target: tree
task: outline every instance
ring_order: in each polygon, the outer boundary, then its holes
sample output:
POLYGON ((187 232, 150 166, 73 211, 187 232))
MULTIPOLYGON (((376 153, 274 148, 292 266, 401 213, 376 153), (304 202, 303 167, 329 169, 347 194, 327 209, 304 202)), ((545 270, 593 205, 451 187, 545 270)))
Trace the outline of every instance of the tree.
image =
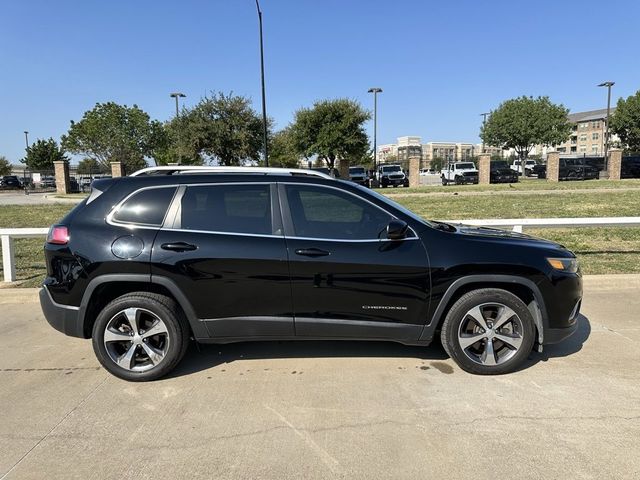
POLYGON ((547 96, 535 98, 523 96, 518 98, 505 101, 492 113, 482 127, 480 136, 485 144, 506 149, 514 148, 522 161, 526 159, 530 150, 536 145, 543 145, 547 146, 561 143, 569 138, 571 130, 571 125, 568 120, 568 110, 562 105, 553 104, 547 96))
POLYGON ((120 161, 131 171, 146 166, 145 157, 152 156, 163 133, 162 126, 159 122, 151 120, 148 114, 135 105, 129 107, 111 102, 97 104, 92 110, 85 112, 82 119, 78 122, 71 121, 71 125, 67 135, 62 137, 62 143, 65 149, 71 153, 84 155, 97 161, 105 168, 110 168, 110 162, 120 161))
POLYGON ((300 156, 296 150, 295 143, 291 129, 291 127, 286 127, 286 128, 275 133, 270 139, 269 154, 269 165, 275 167, 285 167, 294 168, 299 167, 300 156))
POLYGON ((185 164, 202 164, 204 160, 228 166, 238 165, 248 160, 258 161, 263 147, 263 131, 261 117, 254 111, 248 98, 220 92, 203 97, 192 109, 183 108, 181 114, 166 125, 169 140, 167 157, 185 164))
POLYGON ((64 152, 64 151, 52 137, 46 140, 39 139, 28 147, 26 157, 20 161, 23 163, 31 170, 53 170, 54 168, 53 161, 69 161, 64 152))
POLYGON ((370 114, 355 101, 347 99, 317 101, 311 109, 304 108, 297 111, 292 125, 292 129, 295 147, 299 154, 308 157, 316 155, 325 162, 330 169, 335 168, 335 159, 344 159, 361 158, 367 154, 369 141, 364 128, 364 123, 370 119, 370 114))
POLYGON ((441 171, 444 165, 444 159, 441 157, 435 157, 431 160, 430 167, 430 168, 437 172, 441 171))
POLYGON ((10 163, 6 157, 4 156, 0 156, 0 176, 5 175, 10 175, 12 171, 12 167, 10 163))
POLYGON ((96 160, 92 158, 85 158, 79 162, 77 169, 77 174, 87 174, 91 175, 92 174, 105 173, 110 170, 108 170, 96 160))
POLYGON ((640 90, 626 99, 620 98, 617 103, 616 109, 610 118, 610 128, 611 132, 619 137, 622 144, 628 149, 632 151, 640 151, 640 90))

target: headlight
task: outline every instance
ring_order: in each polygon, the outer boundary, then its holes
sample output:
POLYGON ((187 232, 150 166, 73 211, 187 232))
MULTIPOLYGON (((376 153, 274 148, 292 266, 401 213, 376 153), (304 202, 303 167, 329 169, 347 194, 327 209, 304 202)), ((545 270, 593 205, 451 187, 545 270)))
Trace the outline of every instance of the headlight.
POLYGON ((564 272, 569 273, 577 273, 579 267, 577 258, 547 258, 548 263, 550 264, 553 269, 564 272))

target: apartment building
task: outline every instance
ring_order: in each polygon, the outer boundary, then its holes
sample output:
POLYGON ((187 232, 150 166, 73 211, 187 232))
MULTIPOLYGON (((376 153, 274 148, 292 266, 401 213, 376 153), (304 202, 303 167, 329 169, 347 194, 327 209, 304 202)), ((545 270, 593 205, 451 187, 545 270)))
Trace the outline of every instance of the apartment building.
MULTIPOLYGON (((391 144, 386 144, 378 146, 377 158, 378 163, 399 162, 403 162, 407 160, 411 157, 419 157, 421 160, 421 168, 429 168, 430 164, 433 159, 439 158, 447 162, 464 161, 473 159, 482 152, 482 145, 462 142, 432 142, 422 143, 421 137, 417 136, 405 136, 397 138, 397 143, 391 144)), ((492 154, 501 154, 502 150, 500 148, 485 146, 485 152, 492 154)))
MULTIPOLYGON (((569 120, 572 124, 572 131, 570 137, 566 142, 555 146, 555 150, 562 154, 572 154, 603 155, 605 142, 606 109, 574 113, 569 115, 569 120)), ((615 108, 611 108, 611 113, 615 112, 615 108)), ((616 141, 612 136, 611 140, 616 141)))

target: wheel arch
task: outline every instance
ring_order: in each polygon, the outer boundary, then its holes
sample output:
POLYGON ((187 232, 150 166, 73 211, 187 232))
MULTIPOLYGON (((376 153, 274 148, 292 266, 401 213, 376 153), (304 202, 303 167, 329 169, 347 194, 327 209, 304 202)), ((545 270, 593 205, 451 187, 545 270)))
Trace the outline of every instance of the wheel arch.
POLYGON ((463 295, 473 290, 484 288, 495 288, 502 289, 514 294, 526 304, 534 320, 537 333, 537 339, 536 343, 539 351, 543 343, 544 337, 544 327, 548 322, 544 299, 538 287, 532 280, 515 275, 501 275, 490 274, 486 275, 472 275, 460 278, 453 282, 448 288, 439 303, 430 321, 425 326, 420 337, 420 341, 431 341, 443 322, 451 306, 463 295))
POLYGON ((140 291, 161 294, 173 299, 179 305, 188 321, 191 332, 196 338, 208 335, 205 328, 198 320, 191 304, 175 283, 166 277, 144 274, 107 274, 94 278, 88 285, 83 296, 78 313, 85 339, 90 338, 94 322, 99 311, 110 302, 121 295, 135 291, 140 291))

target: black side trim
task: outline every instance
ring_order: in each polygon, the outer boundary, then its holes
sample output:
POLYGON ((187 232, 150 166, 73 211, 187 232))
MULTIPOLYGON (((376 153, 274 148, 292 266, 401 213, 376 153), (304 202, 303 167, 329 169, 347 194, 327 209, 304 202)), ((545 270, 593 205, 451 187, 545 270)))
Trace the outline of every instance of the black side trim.
POLYGON ((249 317, 230 317, 211 319, 204 319, 200 321, 206 325, 210 337, 214 338, 225 337, 270 337, 270 336, 283 337, 294 336, 294 321, 293 316, 251 316, 249 317))
POLYGON ((354 320, 332 319, 308 317, 295 317, 295 323, 296 335, 299 337, 314 337, 331 338, 335 337, 352 338, 385 339, 383 340, 403 340, 411 342, 416 342, 423 328, 423 325, 388 322, 354 320))
POLYGON ((541 315, 542 325, 538 324, 539 319, 534 315, 539 332, 540 343, 542 343, 544 333, 543 329, 548 328, 548 324, 547 311, 543 297, 537 285, 531 280, 521 277, 513 275, 498 275, 488 274, 486 275, 472 275, 459 278, 450 285, 439 303, 433 316, 430 322, 425 325, 420 338, 421 341, 430 341, 434 335, 436 327, 438 326, 442 317, 446 314, 445 309, 450 300, 459 288, 467 284, 474 283, 489 283, 518 284, 525 286, 531 290, 538 305, 541 315))

